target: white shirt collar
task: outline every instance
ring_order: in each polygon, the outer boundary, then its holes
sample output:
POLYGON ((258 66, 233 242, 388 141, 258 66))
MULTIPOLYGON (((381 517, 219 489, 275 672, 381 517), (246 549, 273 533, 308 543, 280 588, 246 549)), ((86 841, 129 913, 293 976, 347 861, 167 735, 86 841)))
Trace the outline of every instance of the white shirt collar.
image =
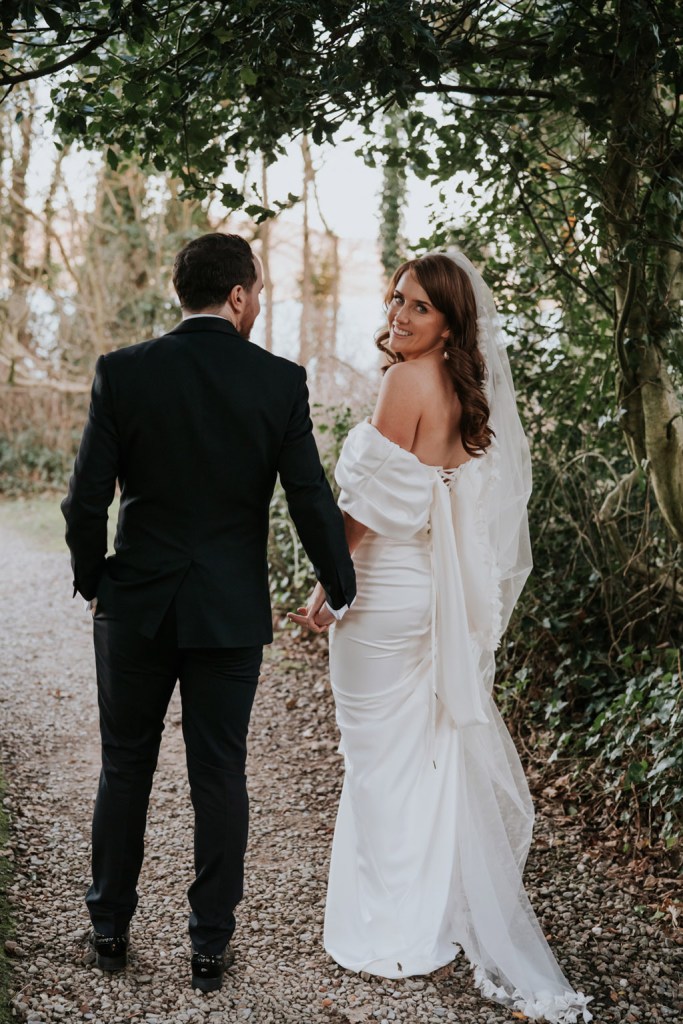
POLYGON ((216 314, 200 313, 196 313, 183 316, 183 321, 199 317, 208 317, 220 319, 231 324, 233 327, 234 325, 230 319, 216 314))

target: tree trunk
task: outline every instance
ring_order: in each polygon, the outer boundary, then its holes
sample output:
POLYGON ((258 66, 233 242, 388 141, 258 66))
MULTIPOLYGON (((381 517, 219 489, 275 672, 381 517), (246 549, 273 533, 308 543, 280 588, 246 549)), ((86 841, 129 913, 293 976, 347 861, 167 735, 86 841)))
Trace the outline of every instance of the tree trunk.
MULTIPOLYGON (((29 322, 28 292, 32 279, 27 263, 27 236, 28 214, 26 204, 26 180, 32 145, 32 129, 33 115, 29 112, 19 122, 19 146, 13 153, 9 202, 10 228, 8 260, 10 295, 7 308, 9 332, 13 341, 22 347, 29 349, 31 341, 29 322)), ((30 96, 27 105, 31 109, 30 96)))
POLYGON ((312 343, 314 328, 312 265, 309 216, 312 185, 314 174, 312 160, 308 139, 305 135, 302 142, 302 153, 304 165, 303 196, 303 221, 301 299, 300 336, 299 362, 305 366, 313 355, 314 347, 312 343))
POLYGON ((53 246, 55 239, 54 221, 55 211, 55 199, 62 180, 62 166, 64 158, 68 153, 70 147, 64 146, 57 154, 44 207, 44 240, 42 264, 42 271, 47 288, 51 288, 53 283, 53 246))
MULTIPOLYGON (((4 285, 7 262, 9 243, 9 215, 7 207, 7 191, 4 178, 0 173, 0 280, 4 285)), ((8 120, 9 107, 0 108, 0 168, 2 167, 9 150, 8 138, 10 130, 8 120)), ((0 50, 0 60, 3 54, 0 50)))
POLYGON ((337 347, 340 301, 340 281, 339 238, 337 234, 331 232, 330 237, 332 248, 332 281, 331 300, 332 304, 330 332, 331 336, 333 353, 336 353, 337 347))
POLYGON ((385 126, 385 136, 388 141, 388 146, 393 155, 388 156, 384 166, 380 208, 380 231, 381 259, 387 283, 404 258, 405 242, 403 235, 403 209, 405 204, 407 187, 405 167, 400 163, 400 156, 405 149, 404 115, 399 109, 393 109, 388 116, 385 126))
MULTIPOLYGON (((659 246, 675 240, 676 228, 673 216, 658 219, 659 244, 653 254, 644 240, 646 209, 662 177, 661 166, 649 169, 650 179, 645 179, 641 169, 651 163, 647 151, 653 148, 653 125, 658 126, 660 151, 667 146, 671 127, 656 109, 649 51, 645 44, 634 48, 615 71, 612 104, 613 130, 606 156, 604 195, 613 258, 616 262, 615 291, 615 346, 618 363, 617 388, 622 415, 621 423, 633 460, 650 474, 655 497, 665 521, 678 541, 683 541, 683 410, 668 369, 663 347, 670 341, 675 320, 671 305, 680 289, 681 260, 664 257, 659 246)), ((632 5, 624 2, 619 9, 623 34, 634 37, 632 5)), ((670 160, 678 154, 667 154, 670 160)))
MULTIPOLYGON (((263 274, 263 285, 265 309, 265 349, 271 353, 273 349, 273 285, 270 265, 271 219, 265 219, 260 227, 261 251, 261 259, 263 274)), ((267 209, 269 204, 268 189, 267 164, 263 156, 262 161, 262 198, 263 206, 267 209)))
MULTIPOLYGON (((336 356, 339 324, 341 272, 339 253, 339 237, 332 229, 326 218, 321 204, 316 181, 313 176, 312 185, 317 211, 325 232, 326 251, 319 263, 315 279, 314 298, 316 313, 315 352, 319 359, 327 363, 336 356)), ((332 379, 334 370, 327 366, 326 370, 332 379)))

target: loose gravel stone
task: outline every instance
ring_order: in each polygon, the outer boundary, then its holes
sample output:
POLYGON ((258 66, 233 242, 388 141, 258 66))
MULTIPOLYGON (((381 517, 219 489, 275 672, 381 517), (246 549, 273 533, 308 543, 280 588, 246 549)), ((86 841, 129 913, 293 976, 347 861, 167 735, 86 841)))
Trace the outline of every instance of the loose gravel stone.
MULTIPOLYGON (((251 728, 249 766, 251 824, 244 899, 233 944, 237 959, 220 992, 202 995, 190 989, 186 891, 192 879, 192 816, 185 773, 179 702, 171 702, 150 810, 139 906, 132 925, 130 964, 120 975, 104 975, 91 965, 84 944, 89 927, 83 899, 89 880, 89 835, 99 756, 91 625, 80 600, 71 601, 68 556, 41 551, 17 534, 0 525, 0 747, 6 779, 11 832, 7 853, 15 873, 8 891, 17 933, 7 950, 14 966, 13 1012, 25 1024, 143 1022, 147 1024, 395 1024, 510 1024, 510 1012, 479 997, 464 957, 428 977, 386 982, 367 974, 355 975, 336 966, 322 949, 322 924, 331 839, 343 772, 322 644, 283 634, 267 651, 251 728)), ((597 855, 578 825, 546 803, 541 805, 526 880, 543 929, 573 984, 595 997, 591 1007, 598 1024, 632 1021, 642 1024, 679 1024, 683 1017, 681 948, 658 921, 644 919, 645 892, 623 867, 597 855)))

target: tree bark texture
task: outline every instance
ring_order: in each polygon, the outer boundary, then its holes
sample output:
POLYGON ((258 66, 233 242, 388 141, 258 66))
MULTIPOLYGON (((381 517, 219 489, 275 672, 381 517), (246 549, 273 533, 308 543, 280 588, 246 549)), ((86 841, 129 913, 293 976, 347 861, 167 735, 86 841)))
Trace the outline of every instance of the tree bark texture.
MULTIPOLYGON (((27 260, 27 236, 28 216, 26 204, 27 174, 32 145, 32 113, 26 113, 19 123, 19 145, 13 152, 9 201, 10 230, 8 252, 8 268, 10 293, 7 305, 8 332, 14 348, 25 348, 28 352, 31 342, 29 319, 28 291, 32 279, 27 260)), ((31 107, 30 101, 26 106, 31 107)))
MULTIPOLYGON (((260 227, 261 253, 261 258, 263 277, 265 332, 264 344, 267 351, 272 352, 273 348, 273 286, 270 263, 271 231, 271 219, 265 219, 260 227)), ((262 197, 263 207, 268 208, 269 202, 267 165, 264 157, 262 160, 262 197)))
POLYGON ((310 220, 310 205, 314 173, 311 153, 308 138, 304 135, 302 143, 302 152, 304 167, 303 192, 303 228, 302 251, 301 306, 299 362, 306 366, 314 352, 313 280, 312 273, 313 264, 311 251, 310 220))
MULTIPOLYGON (((643 43, 615 67, 612 101, 612 126, 603 181, 604 198, 612 256, 615 261, 615 345, 617 360, 617 391, 622 412, 621 423, 632 459, 649 473, 658 506, 674 537, 683 542, 683 411, 665 355, 675 327, 674 306, 681 296, 681 256, 665 246, 676 234, 674 215, 656 217, 659 238, 647 238, 646 217, 649 202, 661 183, 668 164, 680 161, 681 155, 667 150, 671 126, 662 116, 652 76, 651 54, 643 43), (651 159, 653 151, 661 154, 659 164, 651 159), (649 177, 642 173, 647 166, 649 177)), ((632 7, 627 1, 618 8, 623 33, 633 36, 632 7)), ((675 107, 670 117, 678 115, 675 107)))

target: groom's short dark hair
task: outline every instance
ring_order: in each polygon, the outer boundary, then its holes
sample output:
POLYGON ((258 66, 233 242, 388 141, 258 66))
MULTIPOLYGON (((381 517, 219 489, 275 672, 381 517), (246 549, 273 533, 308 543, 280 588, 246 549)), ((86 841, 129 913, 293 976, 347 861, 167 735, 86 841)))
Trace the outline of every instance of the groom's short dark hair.
POLYGON ((203 235, 187 243, 176 255, 173 270, 173 283, 183 309, 192 312, 223 305, 235 285, 242 285, 248 292, 256 281, 256 269, 250 244, 238 235, 216 232, 203 235))

